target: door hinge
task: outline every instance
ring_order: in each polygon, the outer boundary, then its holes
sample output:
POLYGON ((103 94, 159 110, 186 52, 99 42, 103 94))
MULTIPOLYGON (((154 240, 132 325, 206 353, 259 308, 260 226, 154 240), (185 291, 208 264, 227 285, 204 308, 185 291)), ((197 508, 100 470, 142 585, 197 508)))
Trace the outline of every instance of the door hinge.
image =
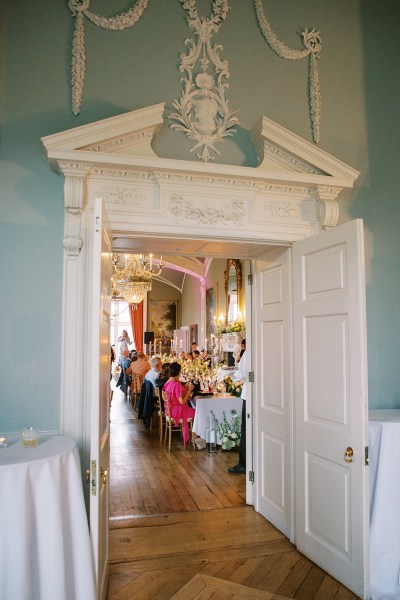
POLYGON ((91 494, 95 496, 97 492, 96 480, 97 476, 97 467, 96 460, 92 460, 91 463, 91 479, 90 483, 91 487, 91 494))
POLYGON ((249 481, 253 483, 254 483, 254 472, 255 471, 251 470, 249 472, 249 481))
POLYGON ((255 379, 255 377, 254 372, 249 372, 248 375, 248 380, 250 383, 254 383, 255 379))
POLYGON ((253 284, 253 274, 249 274, 248 277, 248 285, 252 286, 253 284))
POLYGON ((365 459, 365 466, 369 466, 369 447, 367 446, 366 445, 364 453, 365 459))

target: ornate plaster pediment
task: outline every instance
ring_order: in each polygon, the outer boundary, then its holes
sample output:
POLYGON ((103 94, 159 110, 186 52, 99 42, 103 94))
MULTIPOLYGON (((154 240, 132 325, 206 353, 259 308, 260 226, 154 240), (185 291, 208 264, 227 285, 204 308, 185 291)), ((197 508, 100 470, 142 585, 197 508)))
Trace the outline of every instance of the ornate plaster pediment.
POLYGON ((336 225, 339 212, 337 198, 343 188, 351 188, 360 173, 264 116, 253 129, 252 138, 258 152, 259 164, 256 168, 163 158, 156 155, 152 148, 152 142, 163 123, 164 103, 154 105, 42 138, 49 162, 65 176, 64 199, 66 211, 64 245, 67 255, 78 256, 83 242, 80 229, 81 214, 85 204, 96 196, 102 196, 106 203, 113 232, 133 231, 139 234, 168 235, 172 237, 193 237, 194 231, 198 239, 217 238, 222 239, 229 235, 232 240, 247 240, 289 244, 319 231, 336 225))

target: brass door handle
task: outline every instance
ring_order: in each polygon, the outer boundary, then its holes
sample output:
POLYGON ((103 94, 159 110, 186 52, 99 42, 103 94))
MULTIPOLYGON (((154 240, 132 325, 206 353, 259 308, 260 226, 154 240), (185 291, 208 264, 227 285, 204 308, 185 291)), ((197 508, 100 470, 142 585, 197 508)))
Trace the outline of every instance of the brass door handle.
POLYGON ((106 485, 108 476, 108 470, 101 467, 101 469, 100 476, 103 484, 106 485))
POLYGON ((353 449, 350 447, 348 447, 344 453, 344 458, 345 462, 350 463, 353 461, 353 449))

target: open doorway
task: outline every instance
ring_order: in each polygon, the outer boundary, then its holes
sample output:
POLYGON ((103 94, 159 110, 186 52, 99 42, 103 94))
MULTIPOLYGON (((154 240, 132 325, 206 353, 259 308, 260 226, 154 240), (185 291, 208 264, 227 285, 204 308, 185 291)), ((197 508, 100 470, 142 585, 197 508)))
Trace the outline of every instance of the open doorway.
MULTIPOLYGON (((246 479, 243 475, 236 477, 228 474, 227 468, 237 463, 238 452, 207 454, 205 449, 194 454, 188 450, 184 451, 178 437, 173 446, 174 452, 170 453, 160 441, 158 435, 157 420, 151 430, 145 428, 142 422, 137 423, 137 413, 133 412, 122 397, 114 392, 111 413, 111 427, 110 486, 121 487, 114 492, 111 488, 110 515, 111 522, 130 518, 139 514, 149 514, 169 508, 172 512, 178 510, 204 510, 246 503, 246 479), (171 484, 167 484, 168 474, 158 472, 158 465, 177 460, 177 456, 192 467, 196 461, 197 476, 186 486, 172 485, 178 475, 175 471, 170 477, 171 484), (131 438, 132 444, 123 450, 114 451, 113 434, 117 443, 131 438), (172 503, 162 499, 163 495, 171 496, 173 490, 186 498, 185 502, 177 496, 172 503), (153 472, 153 478, 144 472, 154 460, 156 464, 149 470, 153 472), (124 429, 134 428, 136 433, 122 433, 124 429), (144 480, 138 481, 139 464, 144 480), (143 481, 147 478, 147 492, 143 492, 143 481)), ((225 293, 225 273, 232 260, 232 256, 224 256, 223 244, 219 244, 218 258, 194 257, 178 255, 166 255, 162 240, 153 240, 152 249, 155 255, 162 252, 164 262, 170 265, 176 260, 175 267, 184 269, 185 277, 183 292, 198 295, 190 301, 198 307, 196 322, 199 330, 199 348, 203 347, 208 335, 206 326, 204 292, 211 285, 218 289, 217 315, 230 309, 225 293), (214 261, 214 280, 209 272, 214 261)), ((246 281, 250 268, 250 260, 234 259, 241 263, 239 297, 237 282, 235 288, 236 295, 234 303, 239 306, 246 320, 246 330, 251 338, 251 307, 246 296, 246 281)), ((141 246, 141 239, 126 240, 124 252, 131 244, 138 253, 147 247, 148 240, 141 246)), ((191 326, 192 319, 186 322, 180 313, 179 326, 191 326)), ((162 299, 159 284, 154 295, 158 300, 162 299)), ((252 470, 252 451, 249 455, 249 470, 252 470)), ((229 353, 225 352, 217 361, 226 359, 229 353)), ((247 503, 252 504, 252 494, 247 496, 247 503)), ((251 421, 248 428, 251 441, 251 421)), ((217 254, 217 243, 213 252, 217 254)), ((178 471, 185 468, 180 464, 178 471)), ((242 249, 240 255, 247 254, 242 249)), ((153 296, 149 293, 149 303, 153 296)), ((175 240, 176 246, 181 242, 175 240)))

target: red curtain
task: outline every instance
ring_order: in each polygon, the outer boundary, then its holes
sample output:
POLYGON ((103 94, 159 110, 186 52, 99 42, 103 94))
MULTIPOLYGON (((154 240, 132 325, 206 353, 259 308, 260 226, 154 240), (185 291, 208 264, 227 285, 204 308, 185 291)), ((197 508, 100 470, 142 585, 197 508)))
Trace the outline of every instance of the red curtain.
POLYGON ((129 305, 129 311, 132 329, 135 347, 138 352, 143 350, 143 301, 136 305, 129 305))

